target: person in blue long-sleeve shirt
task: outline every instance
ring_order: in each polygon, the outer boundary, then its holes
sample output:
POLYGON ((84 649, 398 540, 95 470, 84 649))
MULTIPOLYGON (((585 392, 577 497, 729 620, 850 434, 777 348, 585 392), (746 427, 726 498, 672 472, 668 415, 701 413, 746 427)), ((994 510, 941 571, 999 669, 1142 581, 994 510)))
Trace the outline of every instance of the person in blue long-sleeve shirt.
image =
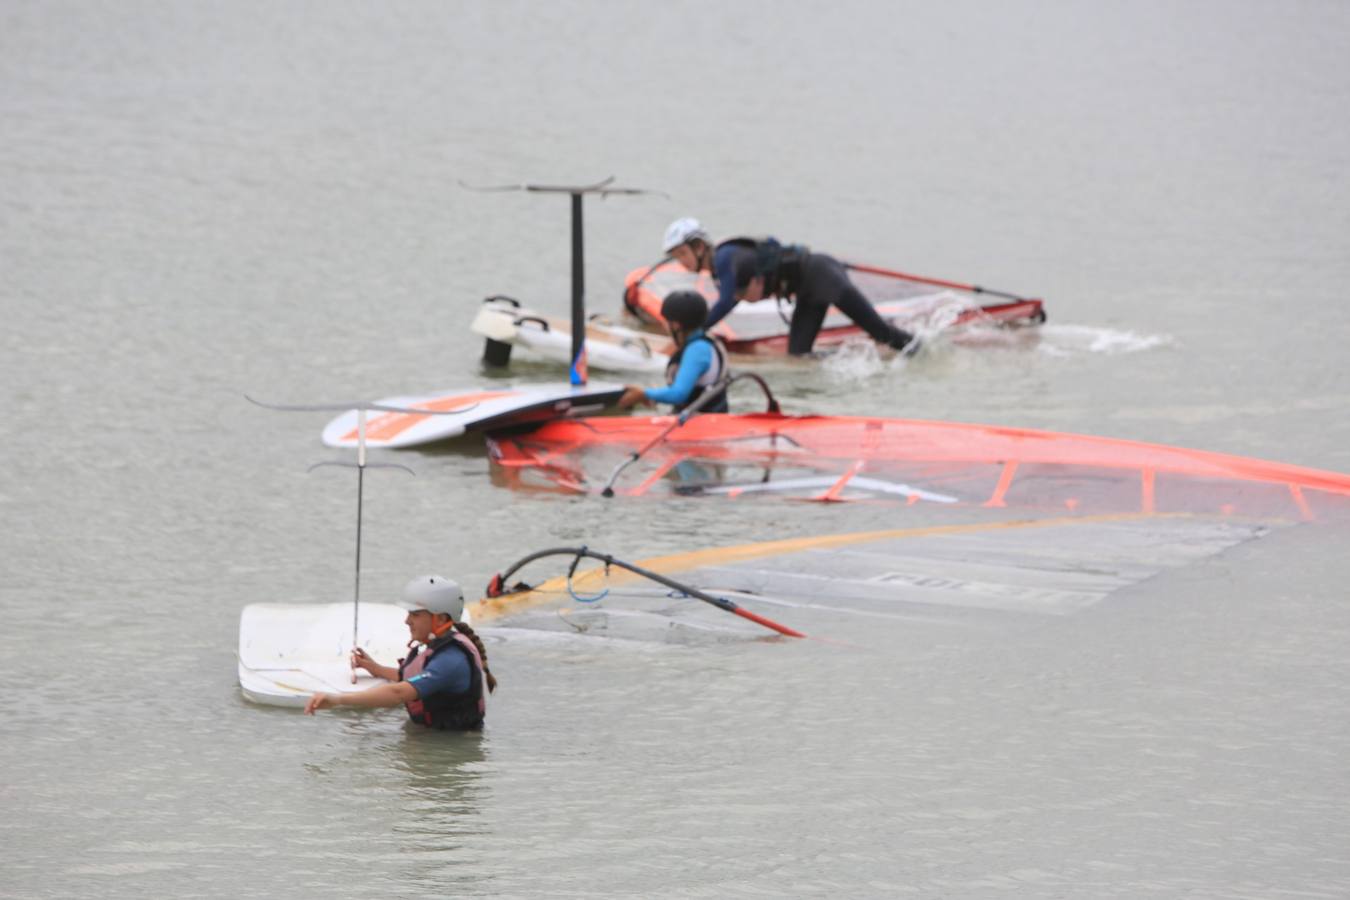
POLYGON ((629 384, 619 402, 620 408, 629 408, 639 403, 669 403, 677 413, 701 399, 708 390, 716 390, 718 395, 707 400, 700 408, 703 412, 726 412, 728 407, 723 379, 727 371, 725 351, 717 341, 706 334, 705 325, 708 314, 707 300, 698 292, 685 290, 672 292, 662 303, 661 314, 678 348, 666 369, 667 387, 649 388, 629 384))
POLYGON ((710 329, 730 313, 738 302, 755 302, 772 296, 793 297, 795 304, 788 335, 788 353, 794 355, 810 354, 831 306, 838 308, 878 343, 910 353, 919 347, 914 336, 884 319, 850 280, 844 265, 832 257, 795 245, 783 246, 773 239, 734 238, 714 245, 696 219, 684 218, 672 223, 665 234, 664 251, 691 271, 711 271, 717 283, 719 295, 708 316, 705 327, 710 329))

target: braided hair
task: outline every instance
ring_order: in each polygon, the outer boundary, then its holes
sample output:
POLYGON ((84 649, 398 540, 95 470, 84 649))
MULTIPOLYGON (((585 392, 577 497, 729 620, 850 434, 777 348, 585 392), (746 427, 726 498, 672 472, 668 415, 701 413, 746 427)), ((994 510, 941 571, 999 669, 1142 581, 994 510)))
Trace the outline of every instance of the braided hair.
POLYGON ((498 682, 488 668, 487 653, 485 647, 481 639, 467 623, 456 620, 453 627, 465 635, 474 645, 480 657, 489 693, 494 692, 498 682))

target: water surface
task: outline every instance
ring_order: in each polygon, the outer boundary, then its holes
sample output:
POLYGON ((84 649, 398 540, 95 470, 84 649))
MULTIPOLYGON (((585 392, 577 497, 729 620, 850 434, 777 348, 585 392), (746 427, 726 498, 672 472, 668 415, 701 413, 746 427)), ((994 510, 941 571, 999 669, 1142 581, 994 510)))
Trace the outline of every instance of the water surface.
MULTIPOLYGON (((667 222, 693 213, 718 234, 769 232, 847 257, 1046 297, 1052 321, 1039 340, 998 348, 937 347, 906 366, 855 352, 818 370, 779 366, 771 377, 790 410, 939 418, 1105 434, 1350 471, 1345 235, 1350 232, 1350 9, 1333 3, 1036 3, 664 5, 634 10, 605 3, 533 4, 6 4, 0 15, 0 381, 6 389, 0 654, 11 697, 0 738, 0 854, 12 896, 647 896, 779 895, 1341 897, 1350 892, 1350 784, 1338 753, 1349 738, 1345 532, 1297 527, 1123 592, 1078 616, 812 621, 831 637, 863 648, 779 641, 654 643, 496 631, 489 652, 502 683, 483 736, 431 736, 407 730, 397 714, 302 716, 245 704, 234 681, 238 613, 247 602, 344 599, 350 592, 355 488, 348 472, 304 468, 333 454, 317 442, 324 416, 269 414, 242 401, 245 391, 277 401, 341 400, 480 383, 479 342, 466 328, 481 297, 504 292, 561 313, 568 288, 567 202, 554 197, 470 194, 458 182, 585 182, 608 176, 668 194, 587 205, 590 306, 615 311, 624 271, 653 259, 667 222)), ((631 557, 795 535, 906 525, 907 508, 678 500, 656 504, 513 494, 490 484, 488 459, 474 442, 396 457, 418 473, 372 472, 366 487, 365 596, 386 599, 411 575, 434 569, 476 588, 511 560, 539 547, 580 541, 631 557)), ((521 366, 513 378, 555 378, 556 368, 521 366)))

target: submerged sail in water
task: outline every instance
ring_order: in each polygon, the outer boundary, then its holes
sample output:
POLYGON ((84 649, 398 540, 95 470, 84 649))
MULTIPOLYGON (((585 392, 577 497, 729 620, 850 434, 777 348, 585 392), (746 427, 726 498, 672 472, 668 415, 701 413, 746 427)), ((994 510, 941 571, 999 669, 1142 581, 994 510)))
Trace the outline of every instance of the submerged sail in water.
MULTIPOLYGON (((741 498, 769 495, 824 501, 875 500, 1034 510, 1069 514, 1188 513, 1306 520, 1350 512, 1350 476, 1223 454, 1088 436, 968 424, 878 418, 708 414, 693 418, 646 452, 614 490, 632 496, 663 493, 741 498)), ((493 435, 488 441, 499 483, 581 493, 598 489, 613 466, 671 426, 671 416, 622 418, 587 418, 553 422, 525 435, 493 435)))
MULTIPOLYGON (((860 620, 929 617, 960 618, 976 610, 1010 614, 1067 616, 1096 605, 1122 589, 1213 556, 1243 542, 1265 535, 1273 526, 1261 522, 1202 516, 1128 514, 1111 516, 1041 517, 818 536, 702 550, 643 561, 644 568, 817 637, 839 632, 838 616, 860 620)), ((771 637, 774 632, 723 612, 686 594, 619 569, 594 568, 572 577, 557 577, 480 601, 473 610, 476 621, 508 626, 661 641, 693 641, 771 637)))
MULTIPOLYGON (((616 492, 633 498, 657 494, 731 498, 789 497, 797 500, 870 501, 865 516, 905 527, 708 549, 647 561, 644 566, 813 634, 831 616, 873 617, 964 616, 977 609, 997 613, 1067 615, 1092 607, 1124 588, 1176 571, 1287 526, 1350 522, 1350 476, 1217 453, 1087 436, 942 422, 761 414, 696 416, 647 449, 628 469, 616 492)), ((649 636, 757 635, 764 632, 667 589, 640 584, 630 573, 594 571, 482 602, 480 614, 538 628, 628 634, 640 622, 649 636)), ((669 417, 577 419, 549 424, 532 433, 489 438, 498 481, 512 486, 594 493, 616 461, 627 459, 675 421, 669 417)))

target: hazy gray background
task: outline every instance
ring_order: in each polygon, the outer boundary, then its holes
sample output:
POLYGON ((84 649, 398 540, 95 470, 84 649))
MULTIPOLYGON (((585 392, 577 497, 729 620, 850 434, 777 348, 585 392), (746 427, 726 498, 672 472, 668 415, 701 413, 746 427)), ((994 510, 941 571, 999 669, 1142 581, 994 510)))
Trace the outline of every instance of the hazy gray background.
MULTIPOLYGON (((466 329, 481 296, 504 292, 561 313, 569 284, 565 199, 466 193, 456 182, 586 182, 607 176, 669 194, 587 204, 590 306, 615 311, 624 271, 653 260, 669 219, 696 214, 716 233, 767 232, 852 258, 1046 297, 1051 321, 1040 342, 984 351, 938 346, 906 367, 859 355, 773 377, 789 408, 992 422, 1167 442, 1350 472, 1346 289, 1350 281, 1350 8, 1341 3, 897 3, 85 4, 0 2, 0 382, 5 386, 0 662, 10 697, 0 730, 0 894, 19 896, 767 896, 1342 897, 1350 892, 1345 533, 1298 528, 1125 593, 1067 621, 973 616, 962 625, 812 622, 868 651, 798 643, 668 646, 491 634, 501 688, 482 738, 407 732, 397 714, 308 718, 244 704, 234 678, 238 613, 245 603, 349 596, 355 485, 337 469, 309 474, 324 416, 271 414, 245 404, 244 391, 284 402, 369 397, 479 383, 479 343, 466 329)), ((418 474, 372 473, 366 497, 366 597, 387 597, 417 571, 438 570, 476 588, 510 560, 547 544, 580 540, 631 558, 713 544, 912 523, 911 510, 762 502, 621 502, 515 495, 492 486, 478 441, 398 458, 418 474)), ((525 366, 514 377, 560 378, 560 369, 525 366)))

